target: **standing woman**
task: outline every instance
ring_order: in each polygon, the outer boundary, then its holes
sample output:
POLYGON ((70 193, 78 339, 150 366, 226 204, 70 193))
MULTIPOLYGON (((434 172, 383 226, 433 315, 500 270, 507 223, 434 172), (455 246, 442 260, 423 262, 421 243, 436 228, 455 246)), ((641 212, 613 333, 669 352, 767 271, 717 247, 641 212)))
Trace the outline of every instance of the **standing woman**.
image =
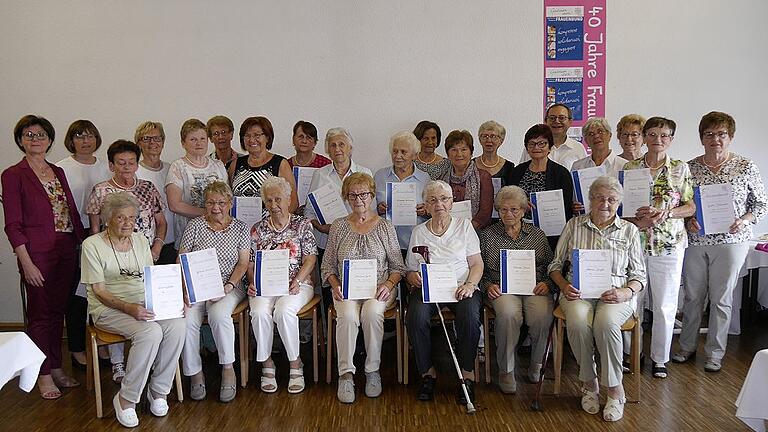
POLYGON ((434 122, 423 120, 417 124, 413 132, 414 134, 421 143, 421 148, 415 160, 416 167, 428 173, 432 180, 440 179, 444 173, 450 170, 450 161, 434 152, 439 147, 441 140, 441 131, 439 126, 434 122))
POLYGON ((186 152, 185 156, 175 161, 171 164, 165 186, 169 207, 174 213, 174 226, 175 248, 178 250, 183 233, 189 220, 205 214, 203 192, 206 186, 215 181, 228 181, 227 173, 222 162, 217 160, 213 160, 206 156, 208 142, 206 125, 197 119, 191 119, 184 122, 180 133, 182 145, 186 152))
POLYGON ((734 221, 728 233, 702 235, 698 233, 702 223, 694 216, 686 220, 689 244, 685 252, 684 277, 684 294, 682 330, 679 338, 680 350, 672 356, 673 362, 685 362, 692 358, 696 351, 699 337, 699 329, 706 298, 709 298, 709 321, 705 347, 706 361, 703 368, 709 372, 719 372, 725 352, 732 309, 733 291, 738 280, 738 275, 749 250, 749 240, 752 235, 752 225, 765 215, 768 200, 757 165, 752 161, 729 150, 736 127, 734 118, 724 112, 710 112, 702 117, 699 126, 700 139, 704 148, 704 154, 689 161, 693 187, 697 186, 728 183, 733 187, 734 221))
POLYGON ((642 157, 643 136, 642 132, 646 119, 638 114, 628 114, 621 118, 616 127, 619 143, 623 151, 619 156, 629 161, 642 157))
POLYGON ((493 120, 490 120, 483 123, 478 130, 478 138, 482 148, 482 154, 474 159, 479 169, 487 171, 493 178, 504 178, 515 165, 514 163, 499 156, 497 152, 503 143, 505 138, 506 132, 505 127, 493 120))
POLYGON ((295 166, 303 167, 320 168, 330 164, 331 160, 324 156, 314 152, 318 139, 318 131, 314 124, 300 119, 293 127, 292 141, 296 154, 287 160, 291 168, 295 166))
POLYGON ((241 146, 249 154, 237 158, 236 162, 230 165, 228 171, 234 196, 260 197, 261 193, 261 185, 268 177, 279 176, 287 180, 292 187, 290 211, 296 210, 298 201, 295 190, 295 183, 290 165, 285 158, 269 151, 272 147, 274 138, 274 132, 271 122, 265 117, 248 117, 241 125, 239 134, 241 146))
POLYGON ((77 281, 77 247, 85 236, 80 216, 63 170, 47 161, 46 157, 55 137, 55 130, 47 119, 33 115, 26 115, 19 120, 14 129, 14 141, 26 155, 19 163, 6 169, 1 176, 6 234, 17 257, 20 273, 26 285, 27 303, 27 333, 46 357, 41 366, 37 384, 42 397, 46 399, 56 399, 63 395, 58 387, 67 388, 78 386, 78 382, 65 374, 62 368, 62 351, 61 345, 64 315, 69 297, 77 281))
MULTIPOLYGON (((94 185, 109 178, 111 174, 106 163, 93 155, 103 142, 97 127, 90 120, 77 120, 71 124, 64 138, 64 146, 72 154, 55 164, 64 170, 84 228, 88 232, 90 223, 86 210, 87 200, 94 185)), ((73 366, 85 370, 86 363, 85 352, 85 326, 87 311, 87 300, 84 295, 71 295, 65 316, 68 346, 73 366)))
POLYGON ((687 162, 670 158, 666 153, 674 138, 676 122, 662 117, 652 117, 647 120, 643 129, 644 141, 648 150, 642 158, 627 162, 624 170, 649 168, 653 183, 651 189, 650 206, 639 207, 634 218, 627 218, 639 228, 645 255, 653 321, 651 343, 652 374, 657 378, 666 378, 668 372, 666 366, 669 359, 679 292, 684 253, 688 241, 683 219, 693 215, 695 211, 690 171, 687 162))

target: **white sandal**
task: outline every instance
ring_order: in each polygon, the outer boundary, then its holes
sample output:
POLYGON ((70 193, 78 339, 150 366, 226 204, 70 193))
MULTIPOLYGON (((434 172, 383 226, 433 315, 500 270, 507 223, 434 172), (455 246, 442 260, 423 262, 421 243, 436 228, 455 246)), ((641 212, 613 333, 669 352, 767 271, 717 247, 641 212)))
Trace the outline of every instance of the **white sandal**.
POLYGON ((288 392, 294 394, 301 393, 305 388, 305 382, 303 372, 303 365, 299 366, 301 367, 295 369, 291 368, 289 373, 288 392))
POLYGON ((600 407, 599 402, 599 392, 593 392, 586 389, 582 387, 581 391, 583 395, 581 399, 581 403, 582 409, 586 412, 590 414, 594 414, 598 413, 600 407))
POLYGON ((605 407, 603 411, 603 417, 605 421, 614 422, 619 420, 623 417, 624 405, 626 401, 626 398, 621 398, 617 400, 612 398, 608 395, 607 400, 605 407))
POLYGON ((275 372, 276 372, 274 367, 262 367, 262 372, 260 387, 263 392, 268 393, 275 393, 277 390, 277 384, 275 376, 275 372), (272 377, 265 376, 265 374, 271 374, 272 377), (272 388, 268 388, 269 385, 272 388))

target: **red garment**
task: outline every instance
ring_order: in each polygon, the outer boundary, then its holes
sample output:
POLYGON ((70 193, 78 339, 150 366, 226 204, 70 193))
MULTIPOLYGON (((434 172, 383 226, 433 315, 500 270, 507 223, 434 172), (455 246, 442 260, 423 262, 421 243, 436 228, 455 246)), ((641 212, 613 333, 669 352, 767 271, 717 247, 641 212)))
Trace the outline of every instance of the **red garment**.
MULTIPOLYGON (((311 168, 320 168, 330 164, 333 161, 324 156, 319 154, 315 154, 315 156, 311 163, 305 166, 311 168)), ((293 166, 299 166, 294 164, 294 160, 295 156, 294 157, 288 158, 288 162, 292 170, 293 166)))

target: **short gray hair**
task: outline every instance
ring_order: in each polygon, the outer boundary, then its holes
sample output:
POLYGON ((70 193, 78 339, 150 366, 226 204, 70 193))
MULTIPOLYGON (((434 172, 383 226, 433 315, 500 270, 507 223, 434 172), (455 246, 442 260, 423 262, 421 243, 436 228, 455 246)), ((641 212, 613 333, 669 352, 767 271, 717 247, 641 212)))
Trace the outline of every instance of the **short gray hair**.
POLYGON ((409 144, 414 155, 418 154, 421 149, 421 142, 413 133, 409 131, 405 130, 398 132, 391 136, 389 144, 389 151, 391 155, 393 148, 395 142, 399 140, 405 141, 409 144))
POLYGON ((492 130, 499 135, 502 140, 504 140, 506 133, 506 129, 499 123, 493 120, 488 120, 480 125, 478 132, 478 139, 483 130, 492 130))
POLYGON ((526 209, 528 205, 528 195, 523 189, 517 186, 511 185, 502 187, 497 194, 494 200, 494 206, 497 210, 501 205, 502 201, 512 200, 517 205, 524 209, 526 209))
POLYGON ((279 176, 272 176, 263 181, 261 188, 261 193, 262 199, 267 190, 277 190, 281 197, 290 199, 292 190, 289 182, 285 179, 279 176))
POLYGON ((585 123, 582 128, 583 136, 586 136, 591 130, 595 128, 599 128, 603 129, 612 135, 612 130, 610 125, 605 118, 599 117, 590 117, 585 123))
POLYGON ((601 176, 594 180, 589 189, 589 195, 590 199, 594 196, 599 189, 611 191, 617 194, 619 200, 623 200, 623 188, 619 181, 615 177, 609 176, 601 176))
POLYGON ((351 135, 345 128, 340 127, 336 127, 328 130, 326 134, 325 141, 325 150, 327 155, 329 152, 329 144, 332 139, 338 136, 342 136, 346 139, 350 146, 353 144, 353 139, 351 135))
POLYGON ((131 206, 138 214, 139 208, 138 200, 129 192, 115 192, 107 195, 104 200, 101 207, 100 213, 102 224, 106 226, 110 220, 114 212, 131 206))
POLYGON ((444 192, 452 197, 453 195, 453 191, 450 185, 445 182, 441 180, 433 180, 428 182, 424 188, 422 197, 425 202, 428 196, 434 196, 435 192, 439 191, 444 192))

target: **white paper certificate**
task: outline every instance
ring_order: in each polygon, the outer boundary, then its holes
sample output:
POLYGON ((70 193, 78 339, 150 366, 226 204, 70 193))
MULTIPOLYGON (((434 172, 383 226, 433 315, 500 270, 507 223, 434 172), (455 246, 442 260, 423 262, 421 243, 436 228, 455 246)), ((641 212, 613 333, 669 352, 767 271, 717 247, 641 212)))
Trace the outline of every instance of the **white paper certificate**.
POLYGON ((287 295, 289 294, 289 269, 290 251, 287 249, 277 249, 275 250, 256 250, 254 253, 254 284, 256 296, 269 297, 287 295))
POLYGON ((343 264, 342 291, 342 295, 345 300, 372 299, 376 297, 377 285, 377 261, 374 259, 344 259, 343 264))
POLYGON ((546 191, 532 193, 530 198, 534 208, 532 211, 534 221, 534 225, 542 229, 547 236, 556 236, 561 234, 566 222, 563 193, 561 189, 546 191))
POLYGON ((624 190, 622 203, 618 210, 619 217, 634 217, 637 211, 640 207, 649 206, 650 202, 652 179, 649 168, 641 168, 643 169, 623 170, 619 171, 618 175, 619 181, 622 185, 624 190))
POLYGON ((333 184, 329 183, 308 194, 308 201, 313 206, 319 222, 324 225, 330 224, 338 218, 347 216, 349 213, 343 201, 339 190, 333 184))
POLYGON ((576 196, 576 200, 584 205, 585 210, 581 214, 589 213, 590 209, 589 194, 589 189, 591 185, 598 177, 606 175, 606 170, 604 166, 597 166, 571 172, 573 178, 574 190, 576 196))
MULTIPOLYGON (((493 190, 494 201, 495 203, 495 198, 502 186, 502 179, 500 178, 492 178, 493 190)), ((496 206, 494 206, 491 217, 494 218, 498 219, 499 217, 498 213, 495 207, 496 206)))
POLYGON ((232 216, 245 223, 249 230, 257 223, 262 220, 262 199, 259 197, 250 197, 238 196, 233 198, 232 216))
POLYGON ((610 289, 612 285, 611 278, 611 266, 610 251, 606 250, 574 249, 572 253, 573 275, 573 281, 572 285, 579 290, 582 299, 593 299, 600 298, 601 294, 610 289))
POLYGON ((198 302, 219 298, 225 295, 216 249, 212 248, 198 251, 185 253, 179 255, 183 273, 184 280, 188 294, 190 303, 194 304, 198 302))
POLYGON ((700 226, 699 234, 703 235, 729 232, 732 225, 736 217, 733 205, 734 204, 731 184, 714 184, 712 185, 702 185, 694 188, 694 198, 696 206, 696 218, 700 226))
POLYGON ((144 266, 144 273, 145 301, 145 308, 154 312, 155 316, 154 321, 183 317, 184 309, 184 303, 182 283, 181 268, 180 264, 169 264, 165 265, 144 266))
POLYGON ((471 201, 469 200, 454 202, 451 211, 451 216, 455 218, 463 218, 467 219, 472 220, 472 214, 471 201))
POLYGON ((422 294, 424 303, 454 303, 459 301, 455 298, 458 285, 455 272, 453 268, 450 264, 427 264, 421 263, 422 289, 422 294))
POLYGON ((388 182, 386 185, 386 199, 387 209, 386 214, 388 219, 396 226, 415 226, 417 223, 417 217, 416 208, 418 201, 417 184, 413 183, 397 182, 388 182))
POLYGON ((533 291, 536 284, 535 250, 518 250, 500 249, 500 285, 502 294, 529 295, 534 295, 533 291))
POLYGON ((312 177, 317 168, 293 166, 293 171, 294 179, 296 183, 298 200, 299 205, 305 205, 312 177))

